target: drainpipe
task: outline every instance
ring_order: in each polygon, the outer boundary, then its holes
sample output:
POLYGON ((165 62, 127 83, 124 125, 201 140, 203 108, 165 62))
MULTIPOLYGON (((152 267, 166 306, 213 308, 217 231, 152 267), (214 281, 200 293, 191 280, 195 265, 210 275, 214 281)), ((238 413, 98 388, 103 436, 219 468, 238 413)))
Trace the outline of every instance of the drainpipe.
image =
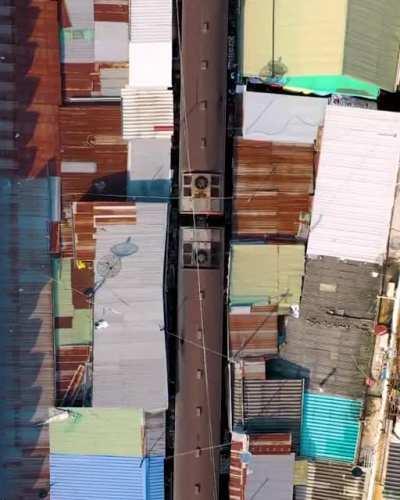
POLYGON ((374 451, 373 458, 373 462, 370 475, 366 500, 373 500, 376 489, 376 480, 378 469, 380 464, 377 458, 378 454, 378 449, 380 445, 380 438, 386 428, 386 414, 389 398, 389 383, 392 371, 392 365, 396 358, 395 354, 397 344, 398 326, 400 318, 400 276, 398 277, 394 301, 394 306, 392 316, 392 321, 389 348, 389 357, 386 370, 387 370, 386 376, 383 382, 382 399, 379 415, 379 422, 378 433, 379 439, 374 451))

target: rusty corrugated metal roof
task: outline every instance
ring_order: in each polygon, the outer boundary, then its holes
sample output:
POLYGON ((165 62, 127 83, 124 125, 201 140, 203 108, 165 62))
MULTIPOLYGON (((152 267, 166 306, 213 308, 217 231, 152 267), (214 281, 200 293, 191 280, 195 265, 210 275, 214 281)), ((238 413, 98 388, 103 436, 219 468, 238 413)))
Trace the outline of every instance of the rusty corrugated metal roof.
POLYGON ((85 106, 61 107, 60 112, 61 159, 65 161, 84 162, 95 162, 97 168, 95 173, 62 173, 62 191, 63 205, 68 204, 73 201, 91 200, 94 195, 103 196, 108 194, 107 199, 112 199, 113 194, 122 195, 126 193, 127 165, 127 145, 122 139, 121 109, 119 105, 108 105, 106 106, 85 106))
POLYGON ((114 0, 94 0, 94 20, 97 21, 121 22, 128 23, 129 21, 129 0, 117 0, 117 2, 114 0))
POLYGON ((236 139, 234 151, 234 175, 233 228, 234 233, 239 236, 252 236, 285 235, 298 236, 302 227, 307 220, 306 215, 310 210, 310 204, 314 181, 314 150, 312 145, 303 145, 276 143, 254 140, 236 139))
POLYGON ((277 352, 278 323, 277 306, 270 306, 271 312, 256 313, 258 312, 242 313, 230 312, 229 317, 229 337, 231 354, 243 357, 273 354, 277 352))
POLYGON ((80 386, 81 379, 78 375, 91 359, 92 348, 88 345, 75 345, 73 346, 60 346, 56 352, 56 395, 57 405, 62 406, 69 406, 77 403, 78 393, 80 386))

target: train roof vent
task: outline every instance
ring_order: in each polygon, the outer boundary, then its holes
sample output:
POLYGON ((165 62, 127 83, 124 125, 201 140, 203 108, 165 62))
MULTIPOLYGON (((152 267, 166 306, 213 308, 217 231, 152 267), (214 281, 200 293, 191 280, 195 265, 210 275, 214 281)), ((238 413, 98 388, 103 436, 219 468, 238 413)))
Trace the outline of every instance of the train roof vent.
POLYGON ((197 267, 202 268, 218 268, 220 260, 220 256, 221 246, 219 242, 185 242, 183 245, 183 265, 187 268, 193 268, 197 267))
POLYGON ((195 212, 201 214, 218 214, 222 213, 223 207, 223 187, 222 178, 220 174, 200 173, 184 173, 181 189, 181 211, 189 213, 195 212))

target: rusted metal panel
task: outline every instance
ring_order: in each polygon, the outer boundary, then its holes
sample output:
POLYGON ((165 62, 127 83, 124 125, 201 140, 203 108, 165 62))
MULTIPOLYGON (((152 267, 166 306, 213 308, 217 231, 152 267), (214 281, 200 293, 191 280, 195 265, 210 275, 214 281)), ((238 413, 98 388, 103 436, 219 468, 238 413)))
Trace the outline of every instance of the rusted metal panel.
POLYGON ((129 22, 129 9, 128 0, 118 0, 117 2, 105 1, 106 2, 95 0, 94 7, 94 20, 97 21, 120 22, 127 23, 129 22))
POLYGON ((74 253, 75 259, 86 261, 94 261, 96 254, 96 233, 98 225, 106 225, 113 224, 128 225, 136 223, 136 206, 134 202, 126 202, 122 203, 114 202, 97 202, 77 202, 73 203, 73 233, 74 253))
POLYGON ((50 251, 53 255, 57 255, 60 253, 61 249, 61 240, 60 242, 61 235, 60 237, 61 229, 60 222, 51 222, 50 225, 50 251))
POLYGON ((59 58, 57 16, 57 4, 49 0, 31 0, 27 2, 15 1, 15 8, 14 25, 15 36, 7 43, 14 44, 15 78, 15 93, 10 93, 5 97, 16 101, 15 124, 14 128, 19 172, 24 175, 31 176, 47 175, 49 171, 56 173, 58 168, 58 106, 61 100, 61 88, 59 72, 59 58))
POLYGON ((82 373, 82 369, 80 367, 91 361, 92 347, 85 345, 77 345, 75 346, 64 346, 58 348, 56 354, 57 358, 56 365, 56 370, 57 374, 56 379, 57 400, 59 405, 66 398, 68 389, 72 387, 74 377, 76 383, 77 375, 76 376, 77 370, 82 373))
POLYGON ((291 452, 292 448, 292 438, 291 433, 278 433, 274 434, 256 434, 250 436, 249 450, 252 454, 257 455, 282 454, 287 454, 291 452))
POLYGON ((272 307, 273 312, 267 313, 255 313, 245 314, 229 313, 229 334, 231 354, 234 356, 246 357, 273 354, 277 352, 278 320, 277 311, 277 307, 272 307))
POLYGON ((235 143, 234 156, 233 230, 236 235, 243 236, 258 236, 281 235, 300 236, 307 221, 307 215, 310 211, 311 201, 314 185, 314 150, 312 145, 283 144, 253 140, 237 139, 235 143))
POLYGON ((93 195, 111 195, 107 198, 112 200, 112 194, 123 195, 126 191, 127 167, 127 145, 122 141, 121 118, 121 110, 119 105, 107 105, 109 106, 65 107, 61 108, 60 113, 61 159, 67 161, 91 161, 97 163, 97 172, 92 174, 62 174, 62 194, 64 205, 74 201, 90 200, 93 195))

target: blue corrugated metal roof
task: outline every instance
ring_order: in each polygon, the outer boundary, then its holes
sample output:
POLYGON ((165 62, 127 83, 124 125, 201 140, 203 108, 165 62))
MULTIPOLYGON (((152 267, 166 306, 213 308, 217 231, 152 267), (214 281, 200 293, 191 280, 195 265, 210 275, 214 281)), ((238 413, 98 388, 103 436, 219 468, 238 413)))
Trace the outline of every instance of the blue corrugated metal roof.
POLYGON ((360 427, 359 419, 362 405, 362 401, 348 399, 337 396, 332 396, 321 394, 308 393, 304 395, 303 417, 301 433, 301 455, 313 459, 329 459, 347 461, 353 461, 356 453, 360 427))
POLYGON ((54 500, 164 500, 164 459, 160 457, 152 457, 144 459, 137 457, 92 456, 67 454, 50 454, 51 498, 54 500))

